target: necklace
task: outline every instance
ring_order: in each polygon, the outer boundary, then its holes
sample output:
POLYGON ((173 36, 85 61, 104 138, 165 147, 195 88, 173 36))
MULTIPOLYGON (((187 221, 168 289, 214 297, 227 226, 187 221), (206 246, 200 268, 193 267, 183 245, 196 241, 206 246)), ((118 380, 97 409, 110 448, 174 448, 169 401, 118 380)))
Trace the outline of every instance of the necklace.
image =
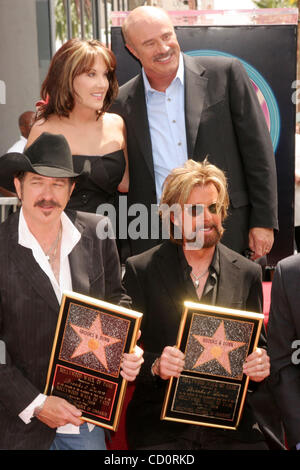
POLYGON ((206 269, 205 271, 196 276, 191 270, 191 274, 194 279, 193 282, 196 289, 198 289, 200 284, 200 281, 199 281, 202 277, 208 273, 209 269, 206 269))
POLYGON ((48 251, 49 252, 45 252, 46 257, 48 261, 50 264, 55 260, 57 252, 57 249, 61 238, 62 230, 61 225, 58 232, 58 234, 55 240, 48 251))

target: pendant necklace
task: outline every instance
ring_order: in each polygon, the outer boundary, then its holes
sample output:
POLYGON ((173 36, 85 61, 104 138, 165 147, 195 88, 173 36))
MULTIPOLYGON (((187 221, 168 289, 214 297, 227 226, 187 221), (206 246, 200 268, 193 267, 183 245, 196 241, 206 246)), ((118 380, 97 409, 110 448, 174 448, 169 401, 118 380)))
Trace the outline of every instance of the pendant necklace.
POLYGON ((61 226, 60 226, 57 237, 56 238, 54 242, 51 246, 47 253, 45 252, 46 257, 49 263, 52 264, 56 257, 57 251, 58 246, 61 238, 62 230, 61 226))
POLYGON ((205 271, 196 276, 191 270, 191 274, 194 279, 193 282, 196 289, 198 289, 200 284, 200 279, 205 275, 208 273, 209 269, 206 269, 205 271))

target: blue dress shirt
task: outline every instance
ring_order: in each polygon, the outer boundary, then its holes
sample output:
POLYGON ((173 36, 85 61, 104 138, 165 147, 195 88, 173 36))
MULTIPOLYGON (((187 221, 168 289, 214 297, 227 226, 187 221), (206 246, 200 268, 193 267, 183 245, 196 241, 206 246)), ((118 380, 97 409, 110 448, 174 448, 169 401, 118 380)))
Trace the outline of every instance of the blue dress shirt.
POLYGON ((161 197, 163 182, 172 169, 182 166, 187 159, 187 149, 184 106, 184 67, 182 55, 180 55, 179 65, 176 76, 165 92, 162 92, 152 89, 143 68, 142 71, 145 89, 146 104, 151 138, 156 188, 157 202, 159 203, 161 197))

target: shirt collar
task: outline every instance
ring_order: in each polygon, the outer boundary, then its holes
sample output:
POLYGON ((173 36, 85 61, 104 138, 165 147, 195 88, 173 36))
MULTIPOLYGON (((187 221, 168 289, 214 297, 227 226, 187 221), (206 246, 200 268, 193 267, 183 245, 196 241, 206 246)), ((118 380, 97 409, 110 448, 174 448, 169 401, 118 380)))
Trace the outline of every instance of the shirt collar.
MULTIPOLYGON (((68 256, 80 239, 82 235, 63 211, 61 215, 62 230, 61 253, 61 257, 68 256)), ((23 246, 42 253, 46 256, 40 246, 38 242, 29 229, 26 221, 24 216, 22 208, 21 208, 20 212, 18 230, 18 243, 23 246)))
MULTIPOLYGON (((180 53, 179 62, 179 64, 176 75, 172 82, 169 86, 168 88, 178 79, 183 87, 184 83, 184 66, 182 53, 180 53)), ((158 91, 152 88, 146 74, 143 67, 142 69, 142 74, 144 83, 146 100, 147 98, 148 100, 148 95, 154 93, 158 93, 158 91)))
MULTIPOLYGON (((215 275, 219 278, 220 271, 219 250, 218 244, 217 243, 215 250, 211 263, 209 267, 209 274, 211 275, 215 275)), ((181 265, 188 278, 189 275, 192 270, 191 266, 189 265, 184 255, 184 253, 181 245, 178 245, 178 254, 180 262, 181 265)))

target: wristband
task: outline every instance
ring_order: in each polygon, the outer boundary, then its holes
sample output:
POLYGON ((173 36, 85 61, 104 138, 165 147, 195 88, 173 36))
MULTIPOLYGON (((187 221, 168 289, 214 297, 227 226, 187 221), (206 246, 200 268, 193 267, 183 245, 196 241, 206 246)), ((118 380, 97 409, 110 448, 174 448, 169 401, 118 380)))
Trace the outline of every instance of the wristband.
POLYGON ((158 375, 160 374, 155 374, 154 371, 154 369, 156 366, 159 371, 160 363, 160 357, 159 357, 157 358, 156 358, 151 367, 151 374, 153 377, 157 375, 158 375))

